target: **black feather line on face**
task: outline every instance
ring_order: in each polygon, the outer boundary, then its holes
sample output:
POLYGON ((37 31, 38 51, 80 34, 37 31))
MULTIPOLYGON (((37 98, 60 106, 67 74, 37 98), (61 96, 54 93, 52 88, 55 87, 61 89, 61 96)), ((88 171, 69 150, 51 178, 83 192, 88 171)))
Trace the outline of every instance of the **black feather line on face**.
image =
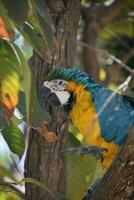
POLYGON ((64 105, 64 108, 65 112, 70 112, 74 103, 76 99, 73 93, 70 93, 70 96, 68 101, 67 104, 64 105))

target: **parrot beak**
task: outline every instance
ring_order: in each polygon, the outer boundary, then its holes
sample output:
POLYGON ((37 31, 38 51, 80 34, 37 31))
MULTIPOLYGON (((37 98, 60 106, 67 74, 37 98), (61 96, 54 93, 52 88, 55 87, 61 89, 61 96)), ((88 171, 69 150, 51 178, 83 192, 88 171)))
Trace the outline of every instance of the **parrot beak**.
POLYGON ((39 90, 39 101, 41 105, 43 108, 48 108, 49 106, 49 108, 53 106, 57 106, 61 105, 61 104, 56 94, 52 92, 50 88, 49 88, 44 85, 42 85, 39 90))

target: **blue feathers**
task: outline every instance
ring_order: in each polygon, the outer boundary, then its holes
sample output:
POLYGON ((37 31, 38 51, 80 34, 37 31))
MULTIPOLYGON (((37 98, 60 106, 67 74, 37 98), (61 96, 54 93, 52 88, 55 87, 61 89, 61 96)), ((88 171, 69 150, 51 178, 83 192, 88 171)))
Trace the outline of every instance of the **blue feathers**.
POLYGON ((98 90, 101 86, 94 81, 91 77, 86 75, 83 71, 77 68, 59 68, 52 70, 47 77, 47 80, 58 79, 56 78, 65 79, 67 81, 73 81, 77 83, 77 84, 81 84, 85 86, 85 89, 92 91, 93 91, 93 92, 98 90))
MULTIPOLYGON (((126 137, 129 130, 134 124, 134 102, 133 102, 122 96, 118 94, 117 93, 110 103, 104 110, 101 114, 99 118, 101 130, 101 136, 108 142, 114 141, 116 144, 121 145, 126 137)), ((102 106, 106 101, 113 91, 98 84, 94 81, 93 81, 91 77, 86 74, 82 71, 78 69, 74 68, 57 68, 59 69, 55 69, 48 75, 47 80, 57 79, 59 78, 68 81, 73 81, 77 83, 77 84, 81 84, 85 86, 85 89, 92 93, 92 98, 96 108, 96 111, 99 112, 102 106)))
MULTIPOLYGON (((100 120, 101 128, 101 133, 102 137, 104 137, 107 142, 109 142, 114 141, 116 144, 121 145, 124 141, 127 135, 129 130, 134 124, 134 111, 133 113, 134 107, 134 103, 133 103, 129 101, 124 97, 120 95, 116 94, 116 95, 109 104, 104 110, 101 114, 99 120, 100 120)), ((111 95, 112 91, 106 88, 102 87, 98 93, 95 96, 94 102, 96 107, 96 111, 99 112, 99 111, 102 106, 106 101, 110 95, 111 95)))

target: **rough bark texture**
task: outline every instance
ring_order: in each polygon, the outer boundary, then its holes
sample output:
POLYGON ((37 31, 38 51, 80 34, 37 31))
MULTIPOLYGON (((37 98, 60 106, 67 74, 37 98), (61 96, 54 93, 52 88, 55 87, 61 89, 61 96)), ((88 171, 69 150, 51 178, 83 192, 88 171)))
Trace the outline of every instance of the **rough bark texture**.
POLYGON ((91 75, 95 80, 99 80, 99 71, 98 54, 97 50, 98 42, 98 32, 112 20, 116 17, 121 9, 125 2, 125 0, 116 0, 109 6, 104 6, 97 4, 93 2, 87 7, 82 9, 82 16, 84 21, 83 38, 83 42, 87 45, 89 45, 89 48, 84 47, 83 50, 82 60, 84 64, 85 71, 91 75))
MULTIPOLYGON (((58 136, 58 140, 54 143, 51 144, 44 140, 36 131, 32 129, 29 136, 29 141, 25 166, 25 176, 34 178, 48 185, 52 190, 65 194, 66 186, 66 160, 65 156, 61 152, 61 150, 66 148, 67 144, 67 117, 64 112, 61 107, 61 109, 52 109, 52 115, 51 120, 49 125, 49 129, 55 132, 58 136)), ((50 0, 48 6, 54 17, 55 34, 58 44, 57 48, 52 52, 52 57, 46 60, 48 61, 40 59, 36 54, 32 60, 32 69, 36 77, 38 88, 44 79, 46 73, 51 70, 52 67, 63 66, 72 66, 75 52, 78 22, 79 22, 79 0, 70 1, 72 0, 60 1, 55 1, 55 7, 54 5, 52 0, 50 0)), ((26 184, 26 200, 53 200, 54 198, 48 193, 30 184, 26 184)))
POLYGON ((134 200, 134 128, 133 128, 130 133, 128 139, 125 144, 117 158, 109 169, 105 175, 103 179, 95 190, 91 199, 92 200, 106 200, 104 199, 111 200, 134 200))

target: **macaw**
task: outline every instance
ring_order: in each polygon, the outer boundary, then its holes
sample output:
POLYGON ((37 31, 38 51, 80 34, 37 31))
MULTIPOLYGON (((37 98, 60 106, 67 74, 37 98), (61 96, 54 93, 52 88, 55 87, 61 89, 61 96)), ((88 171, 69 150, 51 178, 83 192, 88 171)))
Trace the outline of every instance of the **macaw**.
POLYGON ((40 88, 39 95, 40 102, 42 106, 55 106, 62 105, 69 114, 73 124, 77 127, 88 145, 95 146, 107 149, 107 151, 103 153, 103 160, 102 164, 103 168, 107 169, 111 164, 115 156, 118 152, 126 137, 130 128, 134 125, 134 102, 126 97, 116 93, 114 97, 102 112, 98 118, 96 117, 98 113, 113 91, 107 88, 102 86, 96 82, 89 76, 81 70, 76 68, 55 68, 48 74, 46 79, 40 88))

